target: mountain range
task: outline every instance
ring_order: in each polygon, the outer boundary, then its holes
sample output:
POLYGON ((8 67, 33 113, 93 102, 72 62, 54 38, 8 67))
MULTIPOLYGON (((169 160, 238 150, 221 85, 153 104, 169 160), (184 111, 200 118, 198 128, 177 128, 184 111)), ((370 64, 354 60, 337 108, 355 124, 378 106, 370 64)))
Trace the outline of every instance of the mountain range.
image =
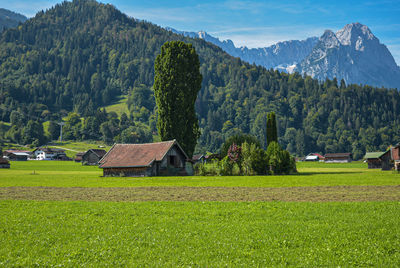
POLYGON ((379 39, 374 36, 368 27, 359 23, 352 23, 347 25, 335 34, 331 30, 327 30, 320 38, 312 37, 300 41, 296 40, 281 42, 271 46, 262 48, 254 48, 250 49, 246 47, 237 48, 231 40, 227 40, 221 41, 203 31, 195 32, 184 32, 175 30, 171 28, 166 29, 176 33, 195 38, 201 38, 218 46, 231 55, 240 58, 245 61, 266 67, 285 71, 290 73, 294 71, 309 75, 320 80, 337 78, 339 81, 343 79, 346 84, 366 84, 379 87, 381 86, 400 89, 400 68, 396 63, 392 55, 385 45, 380 43, 379 39))
POLYGON ((16 26, 20 23, 24 22, 28 19, 25 16, 3 8, 0 8, 0 32, 7 28, 11 28, 16 26))

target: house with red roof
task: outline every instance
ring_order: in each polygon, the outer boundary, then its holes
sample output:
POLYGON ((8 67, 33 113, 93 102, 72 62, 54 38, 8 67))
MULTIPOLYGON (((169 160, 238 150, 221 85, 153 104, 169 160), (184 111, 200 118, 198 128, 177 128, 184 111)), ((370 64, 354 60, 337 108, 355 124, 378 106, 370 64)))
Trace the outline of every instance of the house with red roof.
POLYGON ((126 176, 130 177, 149 176, 189 175, 190 169, 185 166, 189 158, 188 157, 176 140, 162 142, 141 144, 114 144, 112 147, 99 162, 99 167, 103 169, 103 176, 126 176))

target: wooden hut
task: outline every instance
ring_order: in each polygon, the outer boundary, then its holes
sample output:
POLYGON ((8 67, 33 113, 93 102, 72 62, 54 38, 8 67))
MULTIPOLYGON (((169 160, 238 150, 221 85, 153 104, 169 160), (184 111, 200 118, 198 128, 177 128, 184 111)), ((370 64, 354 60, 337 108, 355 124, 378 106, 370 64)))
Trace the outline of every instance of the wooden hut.
POLYGON ((82 156, 87 152, 78 152, 75 156, 74 161, 77 162, 82 162, 82 156))
POLYGON ((364 159, 367 161, 368 165, 368 169, 381 169, 382 167, 382 160, 379 158, 386 152, 368 152, 364 155, 363 159, 364 159))
POLYGON ((394 166, 395 170, 400 171, 400 143, 398 144, 392 148, 392 158, 394 162, 394 166))
POLYGON ((388 150, 382 154, 379 158, 381 160, 382 166, 382 170, 391 170, 393 168, 392 153, 392 149, 390 149, 388 150))
POLYGON ((105 150, 101 149, 89 149, 87 152, 82 155, 82 165, 98 165, 99 162, 107 152, 105 150))
POLYGON ((8 160, 0 156, 0 168, 10 168, 10 164, 8 160))
POLYGON ((348 163, 352 161, 352 154, 350 153, 328 153, 323 157, 325 157, 324 161, 326 162, 324 163, 348 163))
POLYGON ((176 140, 169 141, 143 144, 115 144, 105 156, 99 161, 99 167, 103 169, 103 176, 127 176, 131 177, 144 176, 177 175, 188 175, 186 168, 186 162, 188 158, 186 154, 176 140))

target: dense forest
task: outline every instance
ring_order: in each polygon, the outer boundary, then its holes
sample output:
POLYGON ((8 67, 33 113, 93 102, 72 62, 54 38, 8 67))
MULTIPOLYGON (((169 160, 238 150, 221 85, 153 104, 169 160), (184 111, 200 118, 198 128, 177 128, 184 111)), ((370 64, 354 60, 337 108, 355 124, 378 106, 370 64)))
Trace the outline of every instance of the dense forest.
POLYGON ((125 140, 152 141, 151 133, 156 132, 156 108, 152 86, 154 82, 154 61, 165 41, 180 40, 193 44, 200 58, 200 69, 203 77, 202 86, 196 103, 201 132, 196 152, 216 152, 227 138, 239 133, 249 133, 257 137, 265 148, 266 114, 272 111, 276 113, 280 144, 291 153, 302 155, 312 152, 352 152, 355 158, 359 158, 367 151, 384 150, 390 145, 400 141, 400 95, 398 90, 356 85, 345 85, 344 81, 328 80, 321 82, 297 73, 287 74, 246 63, 225 53, 219 48, 201 39, 193 39, 180 36, 148 22, 136 20, 123 14, 112 6, 85 0, 75 0, 59 4, 45 12, 40 12, 34 17, 16 28, 6 30, 0 36, 0 121, 12 123, 10 129, 0 124, 0 133, 5 139, 17 142, 42 142, 46 138, 39 137, 23 140, 23 134, 29 122, 55 121, 68 115, 66 129, 68 139, 103 139, 110 143, 120 141, 124 130, 125 140), (99 109, 112 103, 121 95, 129 95, 128 104, 130 113, 122 118, 99 109))

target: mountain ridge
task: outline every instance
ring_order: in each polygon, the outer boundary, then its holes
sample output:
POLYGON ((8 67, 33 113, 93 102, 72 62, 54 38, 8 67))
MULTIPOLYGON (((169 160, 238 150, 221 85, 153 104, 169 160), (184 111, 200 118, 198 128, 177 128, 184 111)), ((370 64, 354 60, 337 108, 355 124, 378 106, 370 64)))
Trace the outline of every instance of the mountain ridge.
POLYGON ((305 59, 296 66, 295 71, 302 73, 306 73, 312 77, 320 80, 337 78, 339 80, 343 80, 348 84, 366 84, 374 86, 381 86, 400 89, 400 68, 396 63, 388 48, 383 44, 381 44, 378 38, 372 34, 371 30, 366 26, 359 23, 352 23, 345 26, 335 33, 329 30, 325 31, 312 51, 305 59))
POLYGON ((220 40, 204 31, 194 32, 179 31, 169 27, 165 28, 175 33, 194 38, 199 38, 212 43, 220 47, 226 52, 235 57, 238 57, 247 62, 262 66, 268 69, 271 68, 290 73, 297 71, 303 74, 305 73, 321 81, 327 78, 332 79, 336 77, 339 80, 343 79, 347 84, 366 84, 379 87, 382 86, 400 89, 400 68, 396 63, 390 52, 384 44, 381 44, 378 38, 372 34, 371 30, 365 25, 358 23, 351 23, 346 25, 335 33, 331 30, 327 30, 322 34, 320 38, 315 37, 311 37, 304 40, 294 40, 279 42, 268 47, 260 48, 235 47, 234 43, 230 40, 220 40), (331 51, 335 56, 326 58, 327 54, 327 50, 334 50, 334 48, 341 50, 336 52, 331 51), (368 58, 372 59, 378 67, 375 68, 369 63, 368 58), (368 55, 362 55, 369 51, 371 46, 374 51, 368 55), (327 61, 325 63, 317 62, 323 59, 327 61), (340 63, 335 57, 339 57, 340 63))
POLYGON ((20 22, 24 22, 28 19, 27 17, 23 15, 4 8, 0 8, 0 32, 7 28, 9 28, 16 27, 20 22))

